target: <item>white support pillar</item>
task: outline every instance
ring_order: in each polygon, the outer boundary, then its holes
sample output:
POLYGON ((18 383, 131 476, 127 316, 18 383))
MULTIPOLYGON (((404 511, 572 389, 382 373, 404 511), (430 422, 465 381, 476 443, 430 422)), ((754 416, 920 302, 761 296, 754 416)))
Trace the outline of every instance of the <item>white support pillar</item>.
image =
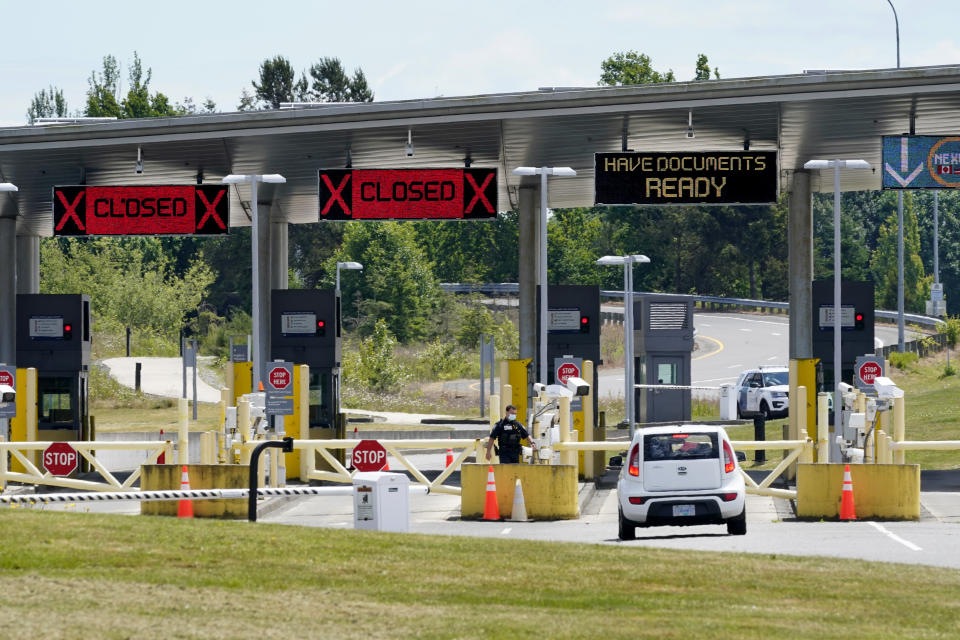
MULTIPOLYGON (((289 277, 288 244, 288 222, 281 220, 270 219, 270 229, 271 289, 287 289, 289 277)), ((271 216, 276 215, 271 211, 271 216)))
MULTIPOLYGON (((519 358, 529 358, 536 361, 538 354, 537 331, 537 284, 539 229, 539 189, 532 186, 522 186, 519 190, 518 223, 519 338, 519 358)), ((528 388, 527 397, 532 397, 528 388)))
POLYGON ((40 236, 29 235, 16 237, 17 251, 16 261, 17 269, 17 293, 36 294, 40 292, 40 236))
POLYGON ((813 224, 810 173, 796 170, 793 174, 789 199, 788 226, 789 302, 789 356, 790 360, 813 358, 812 340, 813 336, 812 286, 813 274, 813 224))
MULTIPOLYGON (((16 365, 16 269, 8 267, 0 269, 0 361, 8 365, 16 365)), ((0 253, 7 265, 16 264, 17 247, 16 236, 16 221, 15 217, 1 216, 0 221, 0 253)))
MULTIPOLYGON (((270 307, 272 278, 271 277, 271 246, 269 214, 270 204, 256 204, 257 214, 254 218, 252 249, 254 256, 253 264, 256 271, 253 275, 252 305, 253 337, 253 392, 258 390, 264 366, 270 357, 270 307)), ((257 183, 253 183, 255 195, 257 183)))

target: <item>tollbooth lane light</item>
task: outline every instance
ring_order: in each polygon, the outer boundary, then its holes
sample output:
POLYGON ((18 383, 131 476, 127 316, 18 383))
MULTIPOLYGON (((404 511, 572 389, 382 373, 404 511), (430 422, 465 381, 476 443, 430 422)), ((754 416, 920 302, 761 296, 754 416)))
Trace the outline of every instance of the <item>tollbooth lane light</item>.
POLYGON ((66 322, 63 326, 63 338, 66 340, 72 340, 72 324, 66 322))
POLYGON ((318 320, 317 322, 316 335, 321 336, 325 335, 325 320, 318 320))
POLYGON ((860 330, 864 329, 865 325, 864 314, 860 312, 855 312, 855 329, 860 330))
POLYGON ((588 316, 581 316, 580 321, 580 333, 590 333, 590 320, 588 316))

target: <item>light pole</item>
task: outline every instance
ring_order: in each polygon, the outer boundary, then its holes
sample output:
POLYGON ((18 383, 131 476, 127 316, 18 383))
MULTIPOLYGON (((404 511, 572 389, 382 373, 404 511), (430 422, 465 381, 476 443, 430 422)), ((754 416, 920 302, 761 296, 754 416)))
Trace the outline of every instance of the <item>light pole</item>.
POLYGON ((625 363, 624 369, 625 417, 631 434, 635 423, 634 387, 635 383, 633 370, 634 360, 633 327, 633 265, 637 263, 649 263, 650 259, 646 255, 634 254, 636 255, 612 256, 604 256, 596 261, 598 265, 623 265, 624 269, 624 341, 625 363))
MULTIPOLYGON (((897 297, 898 351, 903 353, 905 340, 904 295, 904 250, 903 221, 903 190, 898 190, 897 210, 898 214, 898 235, 897 239, 898 255, 898 282, 897 297)), ((891 0, 887 0, 893 12, 895 20, 897 68, 900 69, 900 52, 899 23, 896 10, 891 0)), ((913 134, 912 117, 911 118, 911 135, 913 134)))
POLYGON ((339 297, 340 291, 340 269, 353 270, 363 270, 363 265, 357 262, 349 261, 344 262, 336 262, 336 275, 335 292, 339 297))
MULTIPOLYGON (((848 160, 835 159, 837 160, 810 160, 804 164, 804 169, 820 169, 833 168, 834 178, 834 289, 833 310, 834 352, 834 382, 833 386, 834 426, 835 434, 840 434, 842 429, 841 418, 842 400, 839 391, 842 372, 841 337, 841 319, 842 315, 841 298, 841 247, 840 224, 840 168, 870 169, 870 164, 862 159, 848 160)), ((825 452, 825 461, 829 461, 829 452, 825 452)), ((829 447, 834 446, 831 442, 829 447)))
POLYGON ((260 272, 258 263, 259 253, 259 223, 258 186, 260 182, 278 184, 287 182, 283 175, 275 174, 229 174, 222 179, 222 184, 232 184, 249 183, 251 187, 251 201, 252 281, 252 303, 253 343, 252 353, 253 361, 253 371, 252 388, 254 392, 258 390, 267 356, 265 352, 265 339, 267 328, 264 322, 269 323, 268 319, 261 318, 260 291, 262 284, 269 284, 260 282, 260 272))
POLYGON ((547 380, 548 291, 547 274, 547 208, 548 196, 547 192, 548 176, 576 176, 576 171, 569 167, 518 167, 513 170, 513 175, 523 176, 540 175, 541 179, 540 190, 540 230, 539 273, 538 282, 540 290, 539 355, 539 381, 545 385, 547 380))

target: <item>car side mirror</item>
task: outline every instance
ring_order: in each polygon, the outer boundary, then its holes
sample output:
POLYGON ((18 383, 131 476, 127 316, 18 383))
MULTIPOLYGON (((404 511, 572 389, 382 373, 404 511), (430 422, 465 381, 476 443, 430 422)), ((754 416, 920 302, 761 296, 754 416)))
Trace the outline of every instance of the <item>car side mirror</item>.
POLYGON ((742 451, 736 451, 736 455, 738 462, 746 462, 746 453, 742 451))
POLYGON ((622 461, 622 456, 612 456, 609 460, 609 467, 622 467, 623 462, 622 461))

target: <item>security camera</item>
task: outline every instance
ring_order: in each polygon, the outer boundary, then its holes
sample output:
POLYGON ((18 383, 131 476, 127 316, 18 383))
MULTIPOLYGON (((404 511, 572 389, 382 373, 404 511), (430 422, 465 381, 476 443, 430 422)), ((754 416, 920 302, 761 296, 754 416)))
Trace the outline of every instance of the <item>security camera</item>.
POLYGON ((904 397, 904 392, 889 377, 875 377, 873 385, 878 396, 881 400, 885 400, 904 397))
POLYGON ((538 395, 546 389, 546 385, 545 385, 541 383, 534 383, 533 387, 534 395, 538 395))
POLYGON ((414 147, 412 143, 407 143, 405 146, 405 153, 406 157, 412 157, 415 155, 414 151, 414 147))
POLYGON ((590 384, 582 378, 576 377, 569 377, 566 383, 566 388, 576 396, 584 396, 590 394, 590 384))
POLYGON ((14 388, 8 385, 0 385, 0 404, 12 403, 15 402, 16 393, 14 388))

